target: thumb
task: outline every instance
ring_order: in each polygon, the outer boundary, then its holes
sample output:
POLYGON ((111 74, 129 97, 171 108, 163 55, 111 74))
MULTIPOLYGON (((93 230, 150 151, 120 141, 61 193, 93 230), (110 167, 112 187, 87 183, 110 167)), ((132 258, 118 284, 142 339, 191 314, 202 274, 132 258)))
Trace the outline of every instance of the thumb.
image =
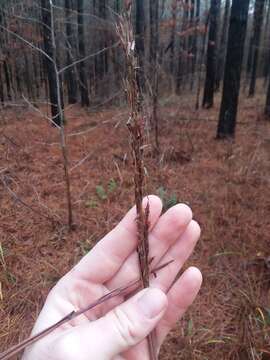
POLYGON ((156 326, 162 317, 167 307, 168 303, 166 295, 160 290, 156 288, 149 288, 140 292, 128 301, 118 306, 114 310, 107 314, 105 318, 101 319, 100 324, 100 328, 105 329, 110 329, 107 334, 108 348, 108 355, 111 356, 121 353, 140 342, 150 334, 150 333, 156 326))
POLYGON ((96 321, 79 326, 71 333, 63 338, 65 342, 65 349, 70 356, 75 349, 74 344, 80 343, 79 351, 77 348, 76 360, 84 360, 92 358, 103 360, 108 360, 132 347, 140 342, 149 335, 156 326, 164 314, 168 304, 167 296, 161 290, 154 288, 149 288, 141 291, 127 301, 119 305, 103 317, 96 321))

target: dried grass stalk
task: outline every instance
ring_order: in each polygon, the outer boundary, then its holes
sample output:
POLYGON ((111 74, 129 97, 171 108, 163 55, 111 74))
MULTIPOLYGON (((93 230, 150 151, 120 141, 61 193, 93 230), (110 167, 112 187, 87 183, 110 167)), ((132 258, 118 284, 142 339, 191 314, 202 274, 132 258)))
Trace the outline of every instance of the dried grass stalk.
MULTIPOLYGON (((131 142, 131 147, 134 169, 134 177, 135 199, 137 214, 137 227, 138 245, 137 249, 141 280, 144 288, 149 287, 149 243, 148 239, 149 221, 149 202, 144 210, 143 205, 143 195, 145 176, 145 171, 143 159, 144 139, 143 132, 144 124, 140 101, 140 93, 138 83, 138 62, 135 51, 135 39, 131 22, 131 3, 128 3, 125 14, 119 17, 119 22, 117 26, 117 31, 126 59, 126 75, 124 80, 124 84, 127 96, 130 113, 129 119, 127 125, 129 130, 131 142)), ((151 360, 157 359, 157 349, 155 331, 148 336, 148 341, 149 355, 151 360)))

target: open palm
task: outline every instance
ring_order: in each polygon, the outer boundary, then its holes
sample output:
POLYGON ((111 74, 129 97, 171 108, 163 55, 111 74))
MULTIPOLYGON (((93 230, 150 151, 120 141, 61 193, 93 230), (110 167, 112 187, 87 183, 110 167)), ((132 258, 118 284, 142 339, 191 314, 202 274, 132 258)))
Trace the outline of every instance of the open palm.
MULTIPOLYGON (((199 270, 195 268, 190 268, 172 285, 176 275, 190 255, 200 235, 200 227, 192 218, 192 213, 188 206, 181 204, 174 206, 161 216, 162 205, 160 199, 155 196, 150 196, 143 201, 149 201, 150 209, 150 232, 149 236, 151 267, 156 267, 169 261, 174 260, 171 264, 161 270, 150 281, 151 290, 144 290, 126 300, 123 296, 118 296, 100 305, 94 309, 62 326, 49 335, 32 346, 24 354, 23 360, 83 360, 96 359, 100 360, 119 359, 140 360, 149 359, 146 337, 154 328, 159 348, 170 330, 194 300, 200 288, 202 279, 199 270), (138 306, 143 296, 145 309, 138 306)), ((60 280, 50 293, 33 330, 33 334, 38 332, 58 321, 72 311, 84 308, 94 301, 110 291, 138 278, 139 274, 138 262, 136 250, 137 245, 136 224, 136 211, 133 207, 120 223, 96 245, 75 267, 60 280)))

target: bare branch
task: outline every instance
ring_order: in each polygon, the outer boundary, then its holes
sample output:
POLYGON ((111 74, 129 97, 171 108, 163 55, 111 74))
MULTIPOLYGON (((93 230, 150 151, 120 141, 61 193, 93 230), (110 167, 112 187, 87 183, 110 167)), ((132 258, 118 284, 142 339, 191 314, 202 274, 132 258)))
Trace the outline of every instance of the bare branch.
POLYGON ((5 27, 1 25, 0 24, 0 29, 1 29, 12 35, 26 44, 33 49, 39 52, 45 56, 48 59, 52 62, 53 62, 53 59, 44 51, 27 40, 21 36, 5 27))
POLYGON ((38 113, 43 117, 49 121, 51 123, 52 123, 59 131, 61 127, 53 121, 53 119, 49 117, 37 108, 22 94, 22 96, 24 100, 29 106, 33 110, 38 113))
POLYGON ((43 213, 38 210, 34 209, 31 205, 28 204, 19 197, 8 185, 6 180, 7 178, 11 179, 12 178, 5 176, 7 175, 3 175, 1 178, 1 180, 5 188, 8 192, 15 200, 15 201, 19 203, 28 209, 42 217, 48 220, 55 222, 55 219, 46 214, 43 213))
POLYGON ((90 58, 94 57, 107 51, 108 50, 118 46, 120 43, 119 41, 112 45, 113 46, 106 47, 93 54, 88 55, 85 57, 74 62, 73 63, 66 66, 58 71, 58 74, 60 74, 67 70, 68 69, 77 65, 78 64, 87 60, 90 58))

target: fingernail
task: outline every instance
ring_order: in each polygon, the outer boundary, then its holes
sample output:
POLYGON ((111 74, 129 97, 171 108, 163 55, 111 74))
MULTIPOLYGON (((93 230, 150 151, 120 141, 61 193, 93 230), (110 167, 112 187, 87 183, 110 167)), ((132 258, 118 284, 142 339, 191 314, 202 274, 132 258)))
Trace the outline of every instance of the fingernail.
POLYGON ((148 288, 144 293, 138 300, 137 302, 140 310, 143 314, 145 316, 148 318, 154 318, 160 314, 167 306, 167 298, 165 294, 160 290, 155 288, 148 288))

